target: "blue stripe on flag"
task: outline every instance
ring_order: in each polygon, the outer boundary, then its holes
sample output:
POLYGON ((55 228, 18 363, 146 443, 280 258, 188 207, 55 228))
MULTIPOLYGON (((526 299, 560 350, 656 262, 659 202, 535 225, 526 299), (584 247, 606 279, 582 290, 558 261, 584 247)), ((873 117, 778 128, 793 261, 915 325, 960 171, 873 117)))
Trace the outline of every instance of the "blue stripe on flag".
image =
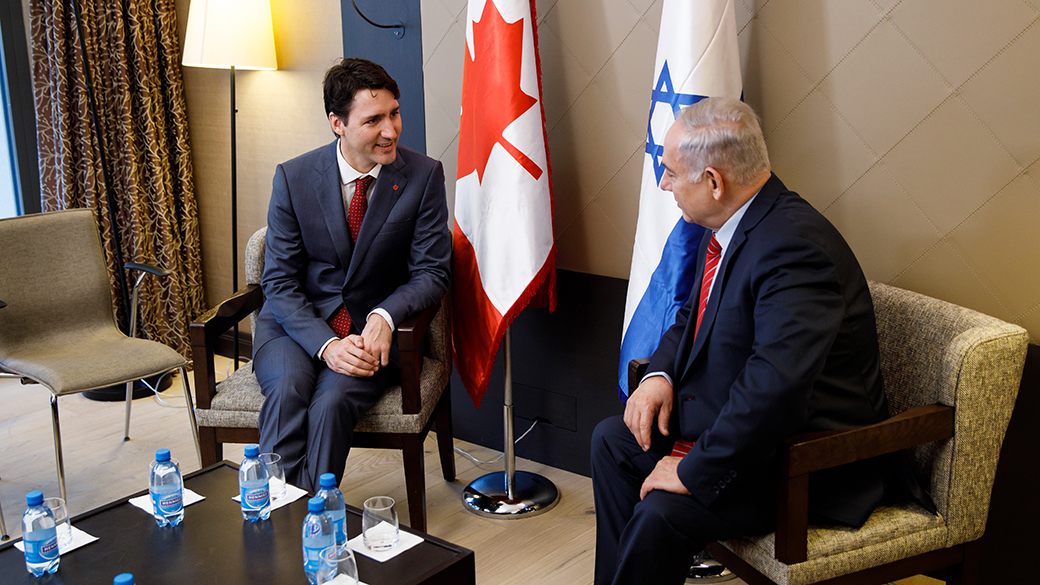
POLYGON ((656 349, 664 333, 675 321, 675 314, 688 300, 696 275, 696 254, 704 231, 703 227, 685 221, 680 217, 667 239, 659 262, 652 275, 646 291, 641 298, 634 312, 622 342, 618 379, 619 396, 624 403, 628 400, 628 364, 630 360, 650 356, 656 349))

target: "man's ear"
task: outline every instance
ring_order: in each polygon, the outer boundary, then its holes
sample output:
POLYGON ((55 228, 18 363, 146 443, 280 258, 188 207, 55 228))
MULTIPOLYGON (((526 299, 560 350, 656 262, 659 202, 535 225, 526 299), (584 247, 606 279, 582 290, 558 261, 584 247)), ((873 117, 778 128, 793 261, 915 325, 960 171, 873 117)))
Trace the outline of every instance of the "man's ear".
POLYGON ((725 184, 722 174, 716 169, 712 167, 706 167, 704 171, 705 179, 709 181, 709 186, 711 190, 712 196, 716 201, 721 201, 725 188, 725 184))
POLYGON ((338 136, 342 136, 342 132, 344 124, 342 120, 338 116, 332 112, 328 112, 328 116, 333 132, 338 136))

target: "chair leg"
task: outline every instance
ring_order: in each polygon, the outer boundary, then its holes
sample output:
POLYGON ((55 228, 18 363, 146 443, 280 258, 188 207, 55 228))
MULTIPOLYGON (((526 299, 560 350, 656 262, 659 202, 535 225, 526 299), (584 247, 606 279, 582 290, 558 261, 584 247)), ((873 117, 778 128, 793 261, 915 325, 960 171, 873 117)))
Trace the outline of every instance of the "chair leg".
POLYGON ((435 423, 435 427, 437 434, 437 440, 443 477, 447 482, 453 482, 456 478, 456 473, 450 396, 446 391, 442 396, 441 402, 435 423))
POLYGON ((3 516, 2 506, 0 506, 0 540, 8 540, 9 538, 5 522, 3 516))
POLYGON ((222 444, 217 442, 215 429, 211 427, 200 427, 198 430, 201 464, 202 468, 219 463, 222 459, 222 444))
POLYGON ((423 439, 417 435, 410 435, 403 438, 403 452, 406 488, 411 528, 422 532, 426 530, 425 476, 423 439))
POLYGON ((51 397, 51 407, 56 463, 59 486, 61 498, 67 502, 65 478, 62 451, 57 396, 52 394, 51 397))
POLYGON ((180 379, 181 377, 186 403, 186 408, 188 413, 190 426, 192 431, 196 452, 201 467, 202 465, 202 453, 200 445, 199 432, 195 415, 193 401, 187 376, 185 367, 181 366, 179 369, 180 379))
POLYGON ((134 380, 126 383, 125 417, 125 422, 124 441, 130 441, 129 432, 132 398, 133 398, 134 380))

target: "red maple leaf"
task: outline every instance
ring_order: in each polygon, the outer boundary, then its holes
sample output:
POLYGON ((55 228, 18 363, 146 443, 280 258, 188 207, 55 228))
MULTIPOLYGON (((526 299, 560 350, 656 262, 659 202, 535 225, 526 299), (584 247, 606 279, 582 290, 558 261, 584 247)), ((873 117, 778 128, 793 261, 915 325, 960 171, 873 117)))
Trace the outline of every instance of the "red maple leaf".
POLYGON ((542 169, 526 155, 503 137, 503 132, 511 123, 537 103, 537 99, 524 93, 520 86, 523 48, 523 18, 511 23, 506 23, 492 0, 488 0, 479 21, 473 23, 473 59, 467 47, 463 84, 459 155, 457 177, 461 179, 476 170, 481 182, 494 144, 499 144, 526 170, 537 180, 542 173, 542 169))

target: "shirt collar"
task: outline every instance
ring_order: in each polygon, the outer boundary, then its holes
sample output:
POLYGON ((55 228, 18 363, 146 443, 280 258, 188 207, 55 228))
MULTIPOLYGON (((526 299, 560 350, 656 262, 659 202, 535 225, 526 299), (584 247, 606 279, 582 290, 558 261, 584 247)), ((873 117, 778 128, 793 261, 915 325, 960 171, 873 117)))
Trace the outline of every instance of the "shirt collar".
POLYGON ((715 234, 716 239, 723 250, 727 248, 728 244, 731 240, 743 216, 746 212, 752 201, 757 197, 761 190, 751 197, 748 201, 731 216, 715 234))
POLYGON ((382 166, 383 165, 377 163, 372 169, 365 173, 363 173, 353 168, 344 158, 341 150, 342 138, 340 138, 336 145, 337 161, 342 184, 344 185, 356 181, 360 176, 365 175, 371 176, 373 179, 377 178, 382 166))

